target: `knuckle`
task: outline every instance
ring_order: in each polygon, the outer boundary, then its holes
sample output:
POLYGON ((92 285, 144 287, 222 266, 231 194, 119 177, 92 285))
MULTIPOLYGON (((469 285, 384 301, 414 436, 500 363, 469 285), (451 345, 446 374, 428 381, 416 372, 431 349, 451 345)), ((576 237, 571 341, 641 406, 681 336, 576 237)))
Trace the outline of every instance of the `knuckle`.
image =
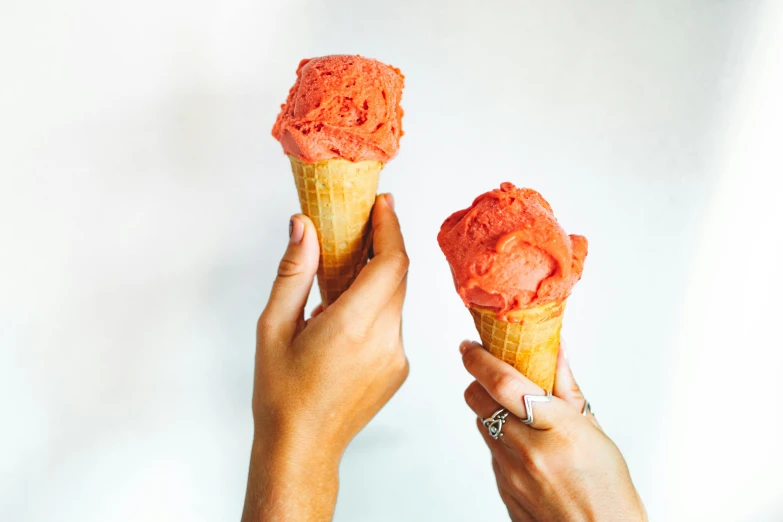
POLYGON ((578 446, 580 446, 580 433, 578 428, 579 424, 561 423, 557 429, 552 430, 556 442, 558 447, 558 456, 566 460, 572 460, 578 453, 578 446))
POLYGON ((342 313, 334 319, 333 330, 334 336, 346 342, 359 345, 364 343, 367 338, 367 332, 358 326, 356 321, 342 313))
POLYGON ((280 261, 277 274, 279 278, 288 278, 302 273, 303 268, 301 263, 289 258, 285 257, 280 261))
POLYGON ((464 399, 468 406, 472 409, 476 408, 480 401, 480 391, 476 385, 476 383, 473 383, 467 387, 464 393, 464 399))
POLYGON ((367 332, 357 327, 352 325, 343 326, 341 331, 344 338, 349 342, 356 345, 361 345, 365 343, 367 339, 367 332))
POLYGON ((520 452, 519 459, 526 472, 534 476, 546 476, 547 466, 547 460, 542 452, 528 449, 527 449, 520 452))
POLYGON ((409 361, 407 357, 402 355, 398 358, 396 367, 399 374, 404 376, 406 379, 409 374, 410 368, 409 361))
POLYGON ((408 359, 403 355, 399 357, 397 357, 393 365, 394 369, 394 373, 397 377, 400 384, 404 382, 407 378, 409 374, 410 368, 408 359))
POLYGON ((518 387, 518 382, 514 377, 505 372, 498 372, 492 376, 490 383, 490 390, 499 402, 504 403, 507 401, 511 402, 517 399, 515 395, 515 391, 518 387))
POLYGON ((391 251, 381 255, 385 264, 386 264, 397 274, 402 275, 408 272, 410 261, 408 255, 403 251, 391 251))
POLYGON ((481 350, 475 349, 467 350, 463 356, 463 363, 469 370, 476 367, 480 364, 480 360, 483 356, 481 350))
POLYGON ((526 490, 526 482, 524 473, 520 472, 519 470, 507 469, 506 472, 505 481, 511 490, 519 495, 521 493, 526 490))
POLYGON ((273 327, 273 320, 271 314, 266 310, 264 310, 259 317, 257 321, 257 336, 261 339, 265 339, 268 335, 270 331, 273 327))

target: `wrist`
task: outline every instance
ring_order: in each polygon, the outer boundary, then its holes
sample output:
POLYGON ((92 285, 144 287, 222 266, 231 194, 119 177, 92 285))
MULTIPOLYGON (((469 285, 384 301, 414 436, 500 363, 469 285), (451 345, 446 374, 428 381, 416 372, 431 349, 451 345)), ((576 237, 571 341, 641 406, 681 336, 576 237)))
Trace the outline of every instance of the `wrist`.
POLYGON ((272 434, 257 435, 254 438, 252 447, 251 460, 263 461, 268 468, 273 468, 286 476, 295 476, 305 474, 311 475, 316 472, 321 475, 337 474, 343 453, 342 449, 326 442, 311 441, 304 437, 298 435, 292 436, 283 436, 272 434))
POLYGON ((267 435, 254 438, 252 450, 243 522, 290 521, 311 521, 330 520, 335 505, 339 480, 338 473, 342 452, 337 452, 327 447, 315 447, 296 437, 280 437, 267 435))
POLYGON ((277 458, 285 458, 294 464, 300 460, 309 461, 317 460, 325 465, 339 466, 347 445, 337 433, 332 433, 322 425, 316 429, 312 429, 312 425, 304 426, 300 421, 301 415, 293 418, 286 418, 280 417, 257 420, 255 425, 253 441, 253 450, 271 455, 277 458))

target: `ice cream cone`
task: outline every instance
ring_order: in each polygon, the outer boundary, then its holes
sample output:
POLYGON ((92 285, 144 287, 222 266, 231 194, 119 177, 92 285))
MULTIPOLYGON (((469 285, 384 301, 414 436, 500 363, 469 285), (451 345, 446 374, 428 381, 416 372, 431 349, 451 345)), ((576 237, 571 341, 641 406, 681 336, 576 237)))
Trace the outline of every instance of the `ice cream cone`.
POLYGON ((565 300, 550 302, 533 308, 509 312, 503 320, 499 320, 495 311, 485 308, 471 307, 470 310, 484 347, 496 357, 512 365, 519 371, 546 391, 551 391, 554 384, 563 315, 565 304, 565 300))
POLYGON ((367 262, 370 244, 370 218, 377 191, 379 174, 384 164, 379 161, 366 161, 352 162, 340 159, 332 159, 310 163, 305 163, 293 156, 289 156, 301 205, 302 212, 312 220, 317 231, 321 252, 317 277, 323 305, 327 306, 335 301, 351 284, 367 262))

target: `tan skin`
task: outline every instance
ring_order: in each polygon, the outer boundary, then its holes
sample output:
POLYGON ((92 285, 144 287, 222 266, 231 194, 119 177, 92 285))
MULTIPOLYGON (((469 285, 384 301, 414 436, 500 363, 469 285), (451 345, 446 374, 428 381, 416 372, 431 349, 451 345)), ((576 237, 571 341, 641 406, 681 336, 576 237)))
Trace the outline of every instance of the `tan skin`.
MULTIPOLYGON (((318 264, 319 251, 315 229, 308 218, 299 214, 291 219, 291 240, 281 262, 267 306, 258 321, 253 410, 255 429, 242 522, 323 522, 332 520, 337 495, 339 463, 349 442, 392 397, 408 376, 408 362, 404 354, 401 333, 401 318, 409 263, 391 195, 378 196, 372 216, 374 256, 348 291, 324 311, 319 307, 307 321, 303 313, 318 264), (303 418, 309 428, 317 418, 317 429, 304 428, 303 418)), ((620 453, 593 420, 580 416, 582 398, 572 378, 563 379, 559 368, 557 402, 536 406, 537 425, 532 428, 511 417, 503 429, 505 436, 496 442, 479 426, 492 453, 500 493, 514 521, 647 520, 620 453)), ((478 416, 488 416, 503 404, 515 415, 520 415, 521 393, 540 392, 531 382, 475 344, 465 344, 463 359, 468 370, 477 380, 466 390, 466 399, 478 416)))
POLYGON ((476 379, 465 391, 466 402, 479 418, 477 424, 480 432, 491 452, 498 489, 513 522, 614 521, 634 522, 647 520, 645 509, 634 487, 626 464, 618 448, 605 434, 592 414, 582 415, 585 405, 585 399, 574 379, 562 350, 560 351, 552 402, 534 404, 534 422, 528 426, 518 419, 527 417, 522 395, 544 395, 544 391, 509 365, 497 359, 477 343, 465 341, 460 347, 465 368, 476 379), (503 406, 511 413, 502 430, 503 436, 495 441, 479 419, 488 417, 503 406))
POLYGON ((305 321, 303 312, 318 264, 319 249, 315 229, 307 217, 300 215, 292 217, 291 241, 280 265, 268 304, 258 322, 253 408, 255 429, 243 521, 309 522, 331 520, 337 496, 339 463, 348 444, 402 385, 408 374, 408 363, 404 353, 401 335, 401 313, 406 290, 408 259, 391 196, 378 196, 372 217, 374 257, 362 271, 350 289, 324 311, 305 321))

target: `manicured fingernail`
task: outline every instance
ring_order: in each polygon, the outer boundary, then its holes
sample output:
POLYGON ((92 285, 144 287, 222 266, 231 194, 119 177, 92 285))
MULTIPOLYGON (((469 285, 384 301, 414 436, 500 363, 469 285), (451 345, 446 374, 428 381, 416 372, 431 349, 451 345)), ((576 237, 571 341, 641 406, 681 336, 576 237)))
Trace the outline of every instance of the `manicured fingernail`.
POLYGON ((300 219, 293 215, 289 222, 289 230, 290 244, 299 244, 302 240, 304 232, 304 222, 300 219))
POLYGON ((568 354, 565 345, 565 343, 561 341, 559 349, 562 354, 564 359, 568 362, 568 354))
POLYGON ((386 193, 385 195, 385 199, 387 203, 392 210, 395 208, 395 203, 393 195, 390 193, 386 193))
POLYGON ((471 344, 471 341, 467 340, 465 340, 461 342, 459 349, 461 354, 464 354, 465 352, 471 344))

